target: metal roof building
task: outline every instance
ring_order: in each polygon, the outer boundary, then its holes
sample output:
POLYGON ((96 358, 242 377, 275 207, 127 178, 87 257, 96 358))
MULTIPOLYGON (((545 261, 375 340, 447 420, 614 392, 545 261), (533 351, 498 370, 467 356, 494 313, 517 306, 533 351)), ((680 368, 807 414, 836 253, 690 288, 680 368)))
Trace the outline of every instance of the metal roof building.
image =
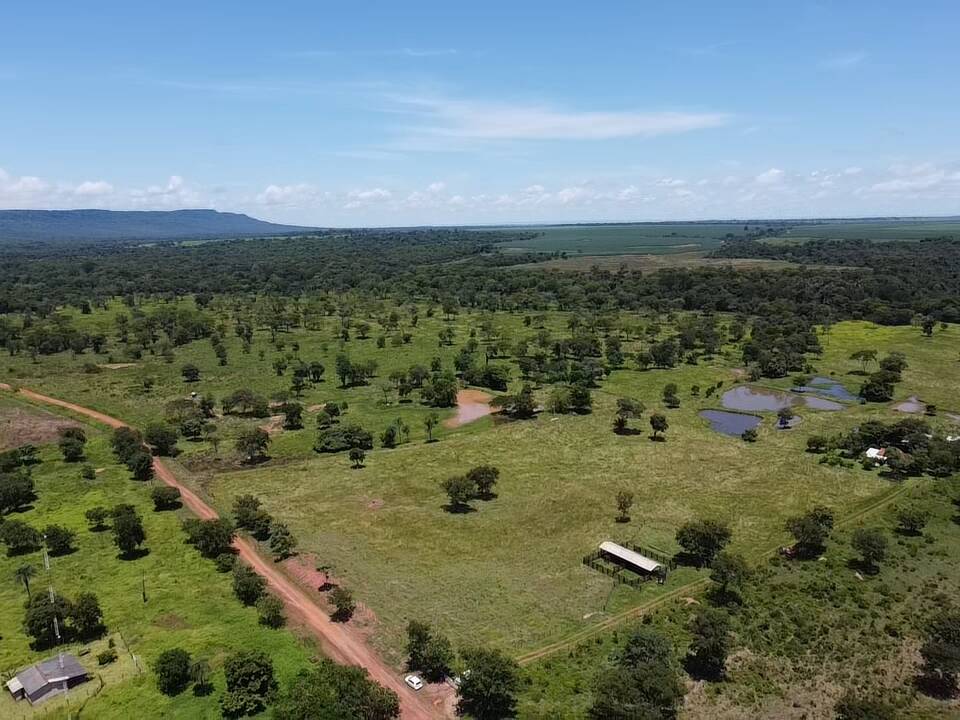
POLYGON ((605 541, 600 544, 599 549, 602 553, 613 557, 646 573, 653 573, 663 568, 662 564, 639 553, 609 541, 605 541))
POLYGON ((88 673, 73 655, 62 653, 56 657, 42 661, 22 670, 13 678, 6 683, 8 689, 16 700, 26 698, 32 705, 62 693, 88 679, 88 673))

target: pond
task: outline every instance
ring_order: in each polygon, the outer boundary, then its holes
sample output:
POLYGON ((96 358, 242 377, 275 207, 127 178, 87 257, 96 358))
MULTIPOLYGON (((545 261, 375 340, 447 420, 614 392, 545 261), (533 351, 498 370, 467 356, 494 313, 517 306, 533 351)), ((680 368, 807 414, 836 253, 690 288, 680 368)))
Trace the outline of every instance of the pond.
POLYGON ((759 411, 774 411, 793 405, 799 398, 788 393, 743 385, 732 388, 722 395, 722 407, 736 410, 759 411))
POLYGON ((745 430, 758 427, 762 419, 755 415, 717 410, 703 410, 698 414, 710 423, 712 429, 723 434, 739 437, 745 430))
POLYGON ((849 392, 846 387, 839 382, 830 378, 824 377, 814 377, 808 385, 795 388, 795 390, 802 392, 818 393, 830 396, 839 400, 848 401, 857 401, 858 397, 849 392))

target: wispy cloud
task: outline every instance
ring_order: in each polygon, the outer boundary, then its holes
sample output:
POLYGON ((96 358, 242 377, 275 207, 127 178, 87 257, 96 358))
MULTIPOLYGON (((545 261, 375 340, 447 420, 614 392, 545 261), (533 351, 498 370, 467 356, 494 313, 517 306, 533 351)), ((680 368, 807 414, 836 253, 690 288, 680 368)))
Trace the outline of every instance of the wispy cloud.
POLYGON ((403 48, 400 53, 409 57, 422 58, 443 56, 456 55, 458 50, 452 48, 438 49, 403 48))
POLYGON ((439 97, 394 95, 387 98, 396 106, 394 110, 404 111, 420 117, 423 122, 405 129, 414 135, 467 140, 598 140, 635 137, 650 137, 718 127, 727 124, 731 118, 730 114, 716 112, 704 113, 672 111, 579 111, 558 109, 549 106, 460 100, 439 97))
POLYGON ((867 54, 863 51, 847 51, 822 59, 819 65, 822 69, 837 70, 849 69, 857 66, 863 63, 867 59, 867 54))

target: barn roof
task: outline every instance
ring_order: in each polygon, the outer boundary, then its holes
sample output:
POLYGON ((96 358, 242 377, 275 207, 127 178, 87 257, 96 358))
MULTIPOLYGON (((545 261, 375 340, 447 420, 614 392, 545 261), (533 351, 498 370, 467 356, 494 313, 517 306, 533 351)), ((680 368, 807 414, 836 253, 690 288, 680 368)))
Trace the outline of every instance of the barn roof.
POLYGON ((607 553, 616 557, 647 572, 654 572, 663 565, 639 553, 609 541, 605 541, 600 544, 599 549, 603 552, 607 553))

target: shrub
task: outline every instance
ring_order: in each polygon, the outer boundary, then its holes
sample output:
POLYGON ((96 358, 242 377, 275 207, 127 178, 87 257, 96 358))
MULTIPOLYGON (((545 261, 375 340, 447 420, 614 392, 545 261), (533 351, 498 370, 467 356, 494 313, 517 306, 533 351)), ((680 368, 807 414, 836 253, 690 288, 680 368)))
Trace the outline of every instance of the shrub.
POLYGON ((161 693, 172 696, 182 692, 190 682, 190 674, 191 656, 187 651, 181 648, 173 648, 162 652, 154 662, 153 667, 156 676, 157 686, 161 693))
POLYGON ((256 602, 256 605, 260 624, 276 629, 282 627, 286 621, 283 611, 283 604, 281 600, 273 595, 265 595, 256 602))
POLYGON ((116 649, 110 648, 98 654, 97 657, 98 665, 102 666, 107 665, 115 661, 118 657, 116 649))

